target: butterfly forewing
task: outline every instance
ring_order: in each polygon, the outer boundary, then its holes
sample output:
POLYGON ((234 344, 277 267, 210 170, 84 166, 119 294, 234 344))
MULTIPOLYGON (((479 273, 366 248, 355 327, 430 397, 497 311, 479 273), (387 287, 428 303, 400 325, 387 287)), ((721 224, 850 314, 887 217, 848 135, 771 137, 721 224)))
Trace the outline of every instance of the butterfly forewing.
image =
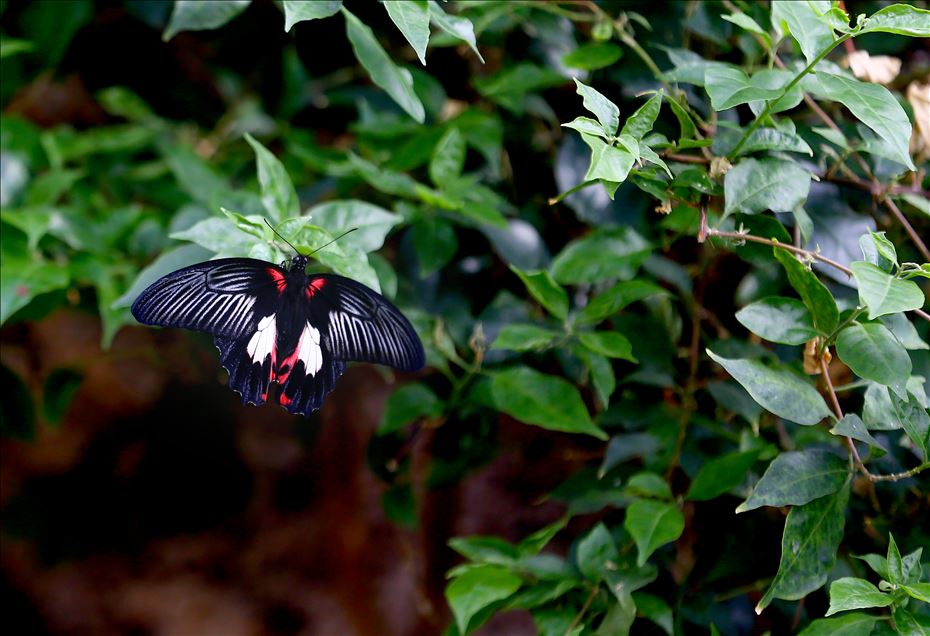
POLYGON ((172 273, 156 281, 137 298, 132 307, 133 316, 142 324, 176 327, 208 332, 226 338, 241 337, 254 330, 259 317, 273 312, 278 296, 278 280, 283 280, 284 272, 273 264, 253 259, 235 258, 211 261, 190 266, 172 273))
POLYGON ((421 342, 412 326, 399 310, 376 292, 353 280, 333 274, 325 274, 312 277, 308 285, 308 292, 311 316, 315 322, 324 326, 329 346, 335 359, 371 362, 388 365, 400 370, 417 370, 424 365, 424 354, 421 342))

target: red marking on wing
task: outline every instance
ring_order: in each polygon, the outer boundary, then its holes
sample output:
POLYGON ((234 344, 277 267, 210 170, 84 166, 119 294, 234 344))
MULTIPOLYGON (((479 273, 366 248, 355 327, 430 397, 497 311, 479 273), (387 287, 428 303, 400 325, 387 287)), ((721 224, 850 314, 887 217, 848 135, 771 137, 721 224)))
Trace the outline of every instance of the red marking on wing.
POLYGON ((281 405, 286 406, 290 405, 293 401, 293 398, 289 398, 282 389, 279 393, 279 401, 281 405))
POLYGON ((284 274, 279 270, 272 267, 265 270, 270 274, 276 285, 279 293, 283 293, 286 287, 286 280, 284 274))
POLYGON ((315 278, 307 285, 306 290, 306 294, 308 299, 312 298, 318 291, 324 287, 325 283, 325 279, 321 278, 315 278))
POLYGON ((300 347, 300 341, 292 352, 281 361, 280 365, 273 368, 272 373, 271 380, 282 385, 286 382, 297 361, 300 347))

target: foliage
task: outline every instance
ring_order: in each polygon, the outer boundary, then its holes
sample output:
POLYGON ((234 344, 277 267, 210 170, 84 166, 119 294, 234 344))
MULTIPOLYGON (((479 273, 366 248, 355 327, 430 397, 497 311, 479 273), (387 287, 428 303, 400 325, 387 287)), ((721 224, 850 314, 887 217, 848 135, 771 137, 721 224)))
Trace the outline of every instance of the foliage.
MULTIPOLYGON (((281 28, 300 40, 302 21, 340 22, 360 67, 376 88, 360 88, 361 75, 310 80, 292 48, 284 50, 285 90, 274 108, 240 92, 214 130, 202 131, 159 114, 129 89, 113 85, 94 95, 108 123, 80 131, 64 126, 43 129, 11 115, 3 115, 0 323, 31 321, 66 303, 93 304, 101 317, 104 348, 130 319, 127 307, 144 286, 168 271, 212 256, 246 256, 279 262, 291 254, 266 224, 307 254, 351 227, 360 229, 313 255, 317 265, 350 276, 398 300, 426 344, 429 371, 392 392, 372 450, 399 445, 423 428, 445 428, 466 447, 483 434, 481 456, 434 457, 430 481, 458 480, 487 460, 496 426, 510 420, 566 434, 602 459, 567 478, 550 496, 565 505, 565 517, 515 542, 488 536, 457 537, 449 544, 464 560, 448 573, 449 634, 469 634, 499 612, 529 610, 540 634, 625 634, 647 620, 669 635, 701 626, 729 634, 752 630, 751 600, 761 625, 782 632, 804 621, 803 633, 920 633, 930 622, 928 578, 920 547, 929 543, 926 469, 930 468, 925 296, 930 260, 918 229, 928 227, 926 150, 911 152, 913 109, 893 89, 861 80, 834 62, 847 41, 901 49, 930 36, 930 12, 904 3, 849 17, 837 2, 690 3, 642 15, 612 4, 384 2, 384 11, 407 46, 382 46, 398 34, 376 32, 340 0, 305 3, 284 0, 281 28), (313 101, 355 110, 345 143, 329 143, 290 121, 313 101), (468 102, 454 98, 429 57, 449 45, 468 65, 468 102), (780 563, 755 557, 779 552, 770 528, 783 526, 780 563), (539 49, 508 48, 508 39, 529 37, 539 49), (644 47, 651 31, 677 37, 644 47), (891 531, 912 550, 902 557, 891 531), (568 550, 546 548, 561 538, 568 550)), ((178 2, 164 25, 166 41, 188 30, 218 29, 250 9, 249 2, 178 2)), ((40 34, 3 41, 4 76, 20 77, 34 64, 56 65, 61 52, 43 45, 40 34)), ((73 370, 48 379, 44 422, 57 423, 81 375, 73 370)), ((418 485, 409 461, 401 461, 384 476, 392 493, 418 485)), ((415 496, 384 498, 394 520, 416 523, 415 496)), ((4 414, 4 433, 28 438, 32 433, 4 414)), ((14 412, 35 414, 29 402, 14 412)))

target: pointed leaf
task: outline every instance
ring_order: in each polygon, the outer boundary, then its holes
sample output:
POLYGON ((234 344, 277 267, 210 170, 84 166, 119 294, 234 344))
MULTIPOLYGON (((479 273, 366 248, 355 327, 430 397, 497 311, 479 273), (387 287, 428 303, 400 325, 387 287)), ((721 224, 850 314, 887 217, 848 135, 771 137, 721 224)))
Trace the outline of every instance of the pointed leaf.
POLYGON ((684 517, 681 511, 673 505, 659 501, 639 499, 628 507, 624 522, 624 526, 633 538, 637 547, 637 565, 642 566, 653 552, 660 547, 679 538, 684 528, 684 517))
POLYGON ((342 0, 315 0, 311 2, 304 0, 283 0, 283 5, 285 16, 285 31, 289 32, 294 24, 302 21, 329 17, 336 14, 342 6, 342 0))
POLYGON ((848 463, 833 453, 825 450, 785 451, 776 457, 758 482, 749 498, 736 509, 737 514, 764 506, 802 505, 839 490, 845 482, 849 473, 848 463))
POLYGON ((416 53, 422 65, 426 65, 425 55, 430 35, 429 25, 430 21, 430 13, 427 0, 383 0, 383 4, 391 19, 402 33, 416 53))
POLYGON ((918 309, 924 306, 924 296, 917 284, 912 281, 899 279, 883 271, 879 267, 864 261, 856 261, 851 264, 852 271, 858 285, 860 302, 869 308, 869 320, 880 316, 918 309))
POLYGON ((899 397, 907 397, 906 384, 912 369, 910 357, 905 349, 885 326, 878 322, 862 324, 856 323, 843 329, 837 336, 835 345, 837 353, 842 361, 849 366, 852 371, 862 378, 869 379, 892 388, 899 397))

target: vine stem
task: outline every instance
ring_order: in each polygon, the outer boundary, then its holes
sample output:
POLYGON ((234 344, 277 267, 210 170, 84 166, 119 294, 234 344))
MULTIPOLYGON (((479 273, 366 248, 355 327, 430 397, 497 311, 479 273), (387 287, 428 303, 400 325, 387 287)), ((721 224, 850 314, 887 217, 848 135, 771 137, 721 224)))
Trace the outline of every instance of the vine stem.
POLYGON ((834 260, 824 256, 818 253, 788 244, 757 236, 750 234, 745 234, 738 232, 723 231, 712 228, 706 228, 705 233, 706 236, 714 236, 758 243, 780 248, 814 259, 829 265, 841 271, 850 277, 854 276, 852 270, 834 260))
POLYGON ((565 636, 568 636, 580 622, 593 602, 599 591, 599 587, 595 585, 582 607, 572 620, 565 632, 565 636))

